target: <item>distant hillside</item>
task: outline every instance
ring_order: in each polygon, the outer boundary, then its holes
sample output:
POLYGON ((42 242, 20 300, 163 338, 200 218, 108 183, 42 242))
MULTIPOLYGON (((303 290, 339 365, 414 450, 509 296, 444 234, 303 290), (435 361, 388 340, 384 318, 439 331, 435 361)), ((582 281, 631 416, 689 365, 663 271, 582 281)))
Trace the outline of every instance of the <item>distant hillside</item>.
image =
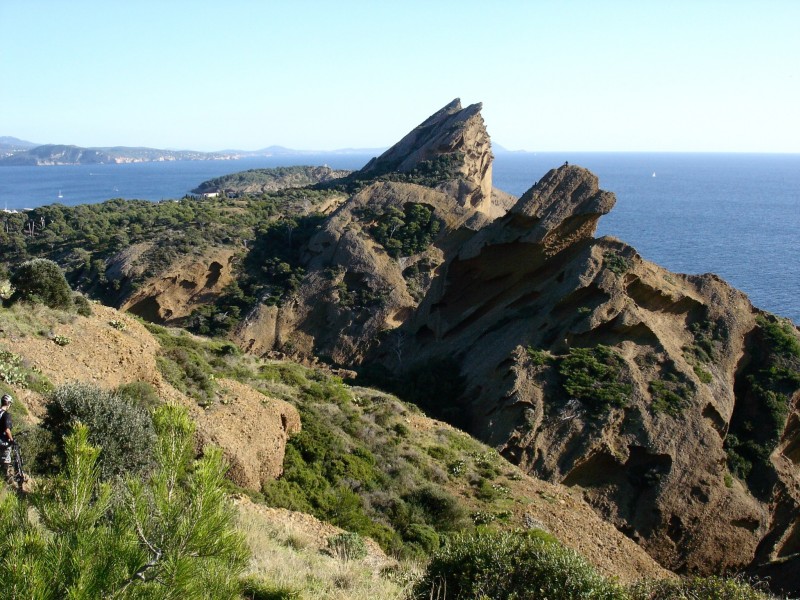
POLYGON ((87 148, 71 145, 48 144, 23 150, 16 151, 11 154, 0 158, 0 166, 36 166, 90 164, 120 164, 124 163, 191 160, 229 160, 239 158, 239 154, 211 153, 192 151, 178 151, 133 147, 87 148))
POLYGON ((10 136, 0 136, 0 155, 5 155, 20 151, 24 151, 37 146, 38 144, 10 136))
POLYGON ((346 170, 335 170, 325 166, 295 166, 267 169, 253 169, 219 177, 203 182, 191 192, 201 194, 223 192, 229 195, 246 193, 253 194, 272 192, 287 188, 302 187, 330 181, 344 177, 351 173, 346 170))
POLYGON ((328 154, 337 155, 361 154, 366 155, 376 155, 382 153, 384 149, 366 148, 346 148, 327 151, 313 150, 300 150, 274 145, 256 150, 227 149, 215 152, 204 152, 189 150, 169 150, 144 147, 85 147, 61 144, 48 144, 42 145, 8 136, 0 136, 0 166, 41 166, 87 164, 119 164, 139 162, 151 162, 196 160, 234 160, 244 158, 276 156, 294 156, 328 154))

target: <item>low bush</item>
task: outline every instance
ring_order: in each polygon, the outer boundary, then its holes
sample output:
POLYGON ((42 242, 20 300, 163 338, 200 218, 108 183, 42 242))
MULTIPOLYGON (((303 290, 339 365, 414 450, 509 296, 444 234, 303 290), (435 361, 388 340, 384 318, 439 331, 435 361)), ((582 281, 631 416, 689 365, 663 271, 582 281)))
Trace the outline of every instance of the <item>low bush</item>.
POLYGON ((603 266, 610 271, 618 275, 622 275, 631 269, 633 265, 632 261, 614 251, 608 251, 604 253, 603 266))
POLYGON ((73 297, 73 302, 75 310, 79 315, 87 317, 91 316, 93 313, 89 300, 83 295, 79 293, 75 293, 73 297))
POLYGON ((114 390, 115 394, 129 402, 129 403, 142 409, 149 410, 153 409, 162 403, 155 388, 147 382, 143 381, 136 381, 126 384, 121 384, 114 390))
POLYGON ((666 413, 673 417, 679 416, 687 405, 693 394, 693 391, 688 383, 682 381, 680 377, 674 373, 669 373, 662 379, 654 380, 649 382, 648 389, 652 397, 652 402, 651 407, 654 412, 666 413))
POLYGON ((527 354, 530 359, 532 364, 538 366, 542 366, 554 362, 554 357, 549 351, 535 348, 529 345, 526 350, 527 354))
POLYGON ((19 387, 27 387, 26 371, 22 363, 22 359, 19 355, 7 350, 0 349, 0 382, 19 387))
POLYGON ((712 576, 706 578, 698 577, 682 580, 669 580, 639 583, 631 588, 631 600, 686 600, 691 599, 714 600, 770 600, 772 596, 759 591, 743 581, 712 576))
POLYGON ((626 405, 632 391, 631 385, 623 381, 625 364, 621 356, 610 347, 601 345, 590 348, 570 348, 569 353, 559 364, 559 372, 563 379, 563 387, 570 397, 578 399, 596 414, 606 411, 611 407, 620 407, 626 405))
POLYGON ((366 545, 363 538, 359 534, 351 532, 345 532, 328 537, 327 543, 328 549, 334 557, 344 561, 351 560, 360 560, 366 557, 367 553, 366 545))
POLYGON ((153 445, 155 441, 155 433, 149 412, 120 395, 83 383, 69 383, 58 387, 52 392, 46 407, 46 414, 42 422, 43 428, 52 435, 60 457, 64 458, 62 440, 79 421, 90 428, 89 441, 103 448, 99 463, 101 476, 105 479, 129 473, 139 473, 151 466, 153 458, 153 445))
POLYGON ((601 576, 593 568, 574 552, 563 547, 545 532, 499 532, 480 530, 471 534, 454 536, 434 555, 414 590, 416 598, 423 599, 445 597, 449 600, 472 600, 483 598, 498 600, 542 600, 606 599, 611 600, 626 598, 625 590, 601 576))

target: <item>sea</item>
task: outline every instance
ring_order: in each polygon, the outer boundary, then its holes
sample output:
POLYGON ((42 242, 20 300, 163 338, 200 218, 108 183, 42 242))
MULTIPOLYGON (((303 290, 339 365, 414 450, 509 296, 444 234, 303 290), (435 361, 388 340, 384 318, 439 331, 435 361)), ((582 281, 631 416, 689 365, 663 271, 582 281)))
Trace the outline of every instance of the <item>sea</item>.
MULTIPOLYGON (((713 272, 748 294, 754 305, 800 323, 800 154, 780 154, 497 152, 493 172, 495 187, 520 196, 550 169, 568 162, 591 169, 599 178, 601 188, 616 193, 616 207, 600 220, 597 234, 615 236, 636 248, 640 255, 675 272, 695 274, 713 272)), ((179 198, 207 179, 247 169, 297 165, 325 165, 340 169, 358 169, 371 159, 371 155, 319 153, 251 158, 222 161, 184 161, 125 164, 0 168, 0 209, 18 210, 54 203, 69 205, 100 202, 112 198, 159 200, 179 198)))

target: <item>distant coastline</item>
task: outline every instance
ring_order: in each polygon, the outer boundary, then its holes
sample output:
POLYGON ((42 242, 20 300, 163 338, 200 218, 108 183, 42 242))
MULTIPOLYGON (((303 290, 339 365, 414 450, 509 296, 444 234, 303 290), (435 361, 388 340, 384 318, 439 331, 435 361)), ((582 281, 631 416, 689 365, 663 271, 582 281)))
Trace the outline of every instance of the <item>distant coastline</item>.
MULTIPOLYGON (((190 150, 172 150, 143 147, 82 147, 74 145, 54 144, 39 144, 3 135, 0 139, 0 166, 53 166, 123 164, 155 162, 196 161, 221 161, 284 156, 309 156, 322 154, 324 152, 292 149, 281 146, 271 146, 257 150, 225 150, 213 152, 205 152, 190 150)), ((384 150, 379 148, 369 149, 344 148, 325 152, 324 154, 345 155, 379 154, 384 150)))

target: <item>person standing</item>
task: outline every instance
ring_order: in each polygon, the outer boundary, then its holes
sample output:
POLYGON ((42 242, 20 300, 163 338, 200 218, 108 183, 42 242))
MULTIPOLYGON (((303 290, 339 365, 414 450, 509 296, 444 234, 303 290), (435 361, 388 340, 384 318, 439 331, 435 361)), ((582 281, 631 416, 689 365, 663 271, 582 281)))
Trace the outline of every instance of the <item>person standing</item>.
POLYGON ((13 399, 9 394, 4 394, 0 402, 0 446, 2 449, 2 462, 5 468, 6 478, 7 482, 14 483, 14 469, 11 455, 14 442, 12 431, 13 424, 11 416, 9 412, 13 399))

